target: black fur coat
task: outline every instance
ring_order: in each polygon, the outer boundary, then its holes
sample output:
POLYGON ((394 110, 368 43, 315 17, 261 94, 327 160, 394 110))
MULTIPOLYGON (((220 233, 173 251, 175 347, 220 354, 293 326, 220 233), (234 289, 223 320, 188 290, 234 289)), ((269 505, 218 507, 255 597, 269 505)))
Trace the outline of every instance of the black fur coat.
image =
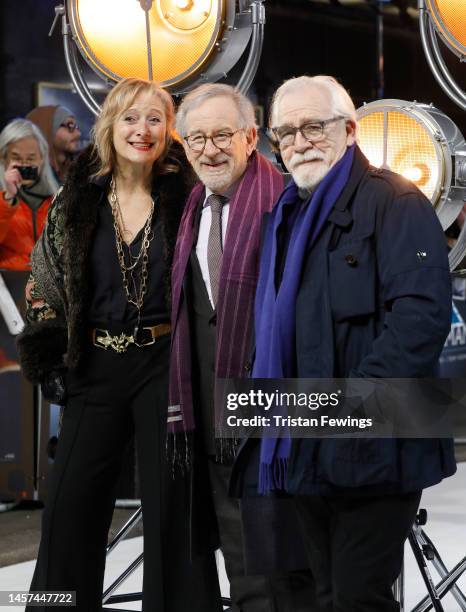
MULTIPOLYGON (((98 203, 105 197, 110 177, 90 178, 95 169, 92 159, 92 152, 90 148, 84 151, 70 170, 66 184, 51 207, 44 232, 33 251, 32 260, 34 298, 36 303, 43 301, 43 306, 38 309, 28 303, 27 324, 17 341, 22 368, 27 378, 35 383, 41 382, 50 371, 66 366, 74 368, 78 367, 88 341, 88 327, 87 314, 90 302, 90 253, 98 216, 98 203)), ((194 176, 180 144, 175 142, 171 147, 165 161, 179 167, 178 173, 153 174, 153 192, 158 195, 162 225, 163 242, 167 273, 165 281, 167 306, 170 312, 170 280, 172 259, 179 224, 185 203, 194 182, 194 176)))

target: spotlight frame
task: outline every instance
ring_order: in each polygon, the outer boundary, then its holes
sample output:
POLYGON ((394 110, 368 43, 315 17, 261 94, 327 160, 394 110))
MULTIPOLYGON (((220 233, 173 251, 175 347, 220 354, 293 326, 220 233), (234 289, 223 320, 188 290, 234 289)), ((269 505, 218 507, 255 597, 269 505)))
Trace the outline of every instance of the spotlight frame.
MULTIPOLYGON (((357 117, 358 121, 369 115, 377 112, 383 113, 386 117, 388 112, 401 112, 413 119, 427 131, 432 139, 440 169, 438 184, 430 200, 444 230, 448 229, 456 220, 466 203, 466 141, 454 122, 441 111, 432 105, 396 99, 384 99, 368 103, 357 109, 357 117)), ((465 260, 466 248, 466 223, 458 236, 457 244, 449 251, 449 263, 452 271, 465 260)), ((383 137, 386 138, 385 127, 383 137)))
POLYGON ((449 32, 444 22, 444 19, 438 9, 436 0, 424 0, 425 8, 428 11, 433 23, 434 28, 446 46, 463 61, 466 59, 466 46, 459 41, 455 40, 459 48, 459 49, 451 42, 451 38, 454 38, 449 32))
MULTIPOLYGON (((244 94, 248 91, 256 74, 262 51, 264 37, 265 15, 264 0, 216 0, 225 9, 221 23, 217 24, 216 35, 213 46, 204 62, 200 61, 192 76, 183 81, 163 83, 164 87, 173 94, 183 94, 203 83, 214 82, 227 77, 228 73, 239 60, 249 45, 249 53, 241 76, 235 86, 244 94)), ((65 60, 74 87, 90 111, 96 115, 100 112, 100 106, 86 82, 82 67, 81 57, 106 84, 110 89, 121 78, 107 69, 97 68, 96 62, 89 57, 90 50, 81 38, 77 25, 76 0, 64 0, 64 4, 55 7, 55 20, 50 35, 58 18, 61 17, 65 60)))
MULTIPOLYGON (((95 55, 93 50, 86 39, 86 36, 80 24, 79 12, 78 5, 80 0, 66 0, 66 9, 74 42, 81 54, 83 58, 89 66, 99 77, 112 83, 116 83, 120 80, 120 76, 111 69, 104 65, 95 55)), ((176 90, 176 84, 181 81, 183 84, 187 79, 189 83, 189 74, 196 73, 201 68, 212 53, 213 48, 218 40, 220 32, 225 28, 230 28, 234 22, 235 13, 231 11, 232 4, 225 0, 211 0, 218 3, 219 8, 212 35, 203 52, 190 67, 188 74, 184 73, 179 74, 176 78, 169 81, 164 82, 163 86, 172 90, 176 90)), ((152 80, 152 57, 148 57, 148 61, 150 65, 148 71, 148 78, 152 80)), ((150 25, 149 27, 149 39, 150 37, 150 25)))
POLYGON ((419 23, 422 45, 426 56, 427 62, 435 78, 442 89, 450 99, 462 109, 466 111, 466 92, 458 85, 447 67, 442 55, 438 44, 437 35, 439 36, 444 44, 464 62, 465 57, 454 48, 441 28, 439 24, 444 22, 432 6, 431 0, 418 0, 419 16, 419 23))
POLYGON ((456 217, 453 213, 446 215, 442 212, 448 201, 448 192, 444 189, 444 185, 451 184, 453 173, 452 155, 447 140, 442 137, 442 129, 435 120, 427 111, 430 107, 413 102, 394 99, 384 99, 365 104, 357 110, 358 121, 369 115, 376 113, 383 113, 385 118, 389 112, 400 112, 407 115, 426 130, 431 137, 440 169, 440 173, 438 181, 431 199, 444 229, 450 225, 456 217))

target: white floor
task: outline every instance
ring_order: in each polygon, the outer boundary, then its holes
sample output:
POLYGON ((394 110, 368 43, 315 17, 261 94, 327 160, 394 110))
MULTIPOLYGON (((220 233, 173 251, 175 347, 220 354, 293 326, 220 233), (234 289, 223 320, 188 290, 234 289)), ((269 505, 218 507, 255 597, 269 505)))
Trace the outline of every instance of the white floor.
MULTIPOLYGON (((466 555, 466 462, 459 465, 458 471, 453 477, 430 489, 426 490, 420 506, 428 509, 429 517, 426 532, 433 541, 449 570, 466 555)), ((134 538, 120 544, 111 554, 108 561, 105 585, 108 586, 129 564, 142 550, 142 538, 134 538)), ((426 593, 423 583, 409 547, 407 545, 405 559, 405 610, 411 610, 426 593)), ((0 591, 11 590, 27 590, 33 572, 34 562, 28 562, 0 569, 0 591)), ((140 567, 120 588, 118 592, 134 592, 140 590, 142 571, 140 567)), ((443 599, 444 612, 455 612, 461 609, 450 594, 443 599)), ((224 595, 228 595, 228 583, 224 572, 223 563, 220 557, 220 579, 224 595)), ((140 603, 113 605, 125 609, 140 610, 140 603)), ((466 572, 458 583, 466 596, 466 572)), ((12 607, 0 606, 0 612, 14 611, 12 607)), ((432 574, 437 582, 435 571, 432 567, 432 574)), ((19 612, 22 608, 14 607, 19 612)))

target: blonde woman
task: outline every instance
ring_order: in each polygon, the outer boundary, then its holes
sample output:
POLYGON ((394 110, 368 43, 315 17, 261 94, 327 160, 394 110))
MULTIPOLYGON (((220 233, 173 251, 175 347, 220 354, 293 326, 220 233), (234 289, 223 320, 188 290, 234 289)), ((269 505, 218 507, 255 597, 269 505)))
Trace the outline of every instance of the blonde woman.
POLYGON ((44 513, 41 546, 31 590, 76 590, 78 611, 95 612, 101 609, 106 543, 114 506, 114 491, 126 445, 134 433, 137 447, 144 525, 144 567, 143 608, 145 612, 220 610, 216 580, 200 580, 195 601, 190 591, 194 579, 187 558, 183 501, 168 513, 177 520, 176 528, 170 533, 167 520, 168 489, 174 487, 164 473, 168 354, 170 341, 169 282, 173 248, 182 209, 193 180, 180 145, 172 141, 174 110, 171 96, 154 83, 133 79, 120 82, 108 95, 94 129, 95 147, 80 156, 49 213, 44 235, 34 251, 32 276, 27 288, 28 324, 19 342, 23 367, 30 380, 41 382, 51 398, 66 404, 49 496, 44 513), (166 556, 167 535, 172 533, 169 544, 178 561, 166 556), (202 584, 208 587, 204 598, 202 584))

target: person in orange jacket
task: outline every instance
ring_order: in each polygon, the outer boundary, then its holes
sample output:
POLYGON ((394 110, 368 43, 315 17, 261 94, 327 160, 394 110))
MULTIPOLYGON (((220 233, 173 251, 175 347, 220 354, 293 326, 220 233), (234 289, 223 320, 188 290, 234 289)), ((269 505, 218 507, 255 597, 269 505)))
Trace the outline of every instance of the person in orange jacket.
POLYGON ((49 206, 58 186, 49 162, 48 144, 37 126, 25 119, 14 119, 0 132, 0 269, 17 270, 30 270, 30 254, 35 243, 42 232, 49 206))

